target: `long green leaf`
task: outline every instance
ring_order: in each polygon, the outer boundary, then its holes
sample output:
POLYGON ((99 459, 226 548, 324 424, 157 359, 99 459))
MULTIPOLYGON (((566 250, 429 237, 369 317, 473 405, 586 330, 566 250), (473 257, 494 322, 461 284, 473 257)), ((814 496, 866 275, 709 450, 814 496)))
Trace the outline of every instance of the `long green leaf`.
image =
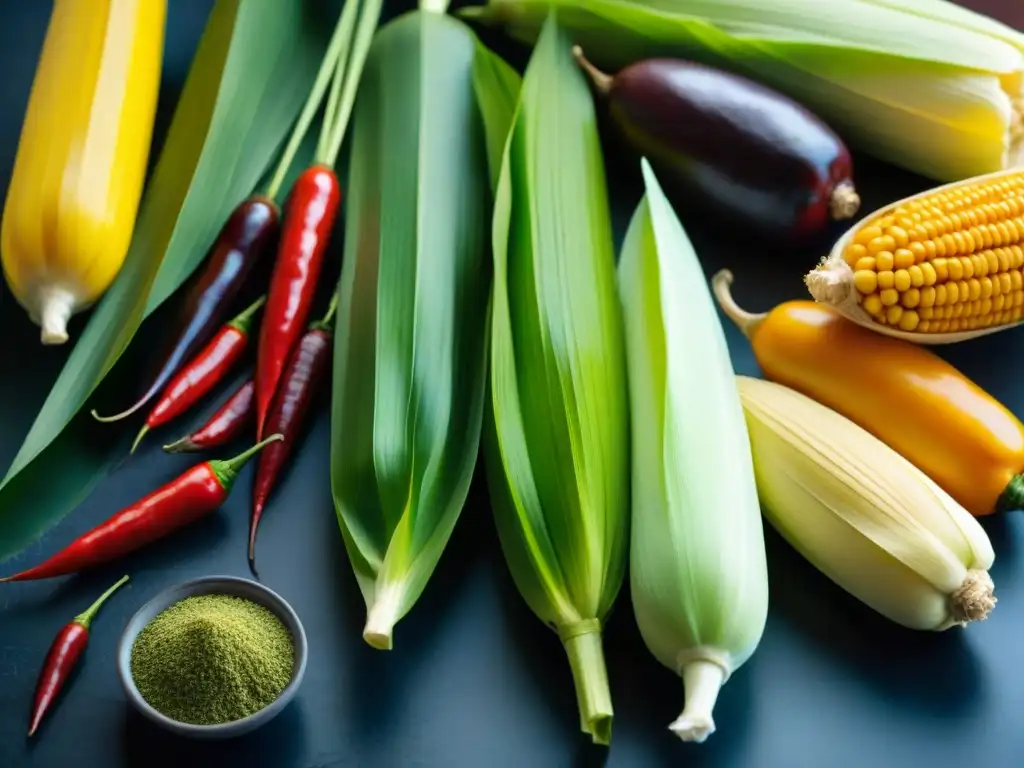
POLYGON ((61 435, 125 350, 144 318, 166 300, 201 262, 227 215, 254 187, 267 168, 295 118, 325 48, 323 25, 300 3, 266 3, 253 0, 218 0, 212 11, 182 93, 161 155, 144 197, 136 230, 123 269, 93 314, 0 486, 0 559, 18 551, 47 530, 80 501, 110 465, 111 456, 86 444, 81 426, 61 435))
POLYGON ((491 282, 486 237, 489 205, 486 140, 472 85, 478 46, 476 37, 461 21, 429 11, 412 11, 380 28, 367 61, 354 115, 346 217, 346 235, 336 334, 332 412, 332 489, 341 532, 368 609, 364 638, 377 648, 391 648, 394 625, 411 609, 432 574, 465 502, 478 453, 486 363, 486 309, 491 282))
POLYGON ((493 221, 494 277, 490 384, 485 452, 498 532, 513 578, 531 609, 559 634, 568 653, 576 685, 582 728, 601 744, 610 740, 612 711, 601 645, 602 623, 622 584, 628 531, 628 422, 622 318, 615 283, 615 257, 603 162, 593 103, 586 81, 573 59, 567 36, 549 16, 525 73, 516 119, 504 154, 493 221))

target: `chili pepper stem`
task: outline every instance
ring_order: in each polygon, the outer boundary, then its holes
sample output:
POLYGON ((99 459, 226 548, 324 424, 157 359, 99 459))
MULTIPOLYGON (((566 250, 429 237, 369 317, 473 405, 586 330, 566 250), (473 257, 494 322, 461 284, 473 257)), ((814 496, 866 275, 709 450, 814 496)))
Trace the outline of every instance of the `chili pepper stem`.
POLYGON ((228 325, 235 328, 241 332, 247 334, 251 325, 252 319, 256 313, 266 302, 266 294, 264 294, 229 322, 228 325))
POLYGON ((198 446, 187 436, 163 446, 163 450, 168 453, 172 453, 191 452, 196 450, 198 446))
POLYGON ((140 443, 144 437, 149 431, 148 425, 143 425, 139 431, 130 449, 129 453, 133 454, 140 443))
POLYGON ((331 330, 338 303, 338 293, 336 290, 331 299, 327 309, 323 317, 319 320, 315 322, 310 326, 310 330, 320 330, 326 332, 330 332, 331 330))
POLYGON ((320 105, 345 44, 350 40, 354 21, 354 10, 350 14, 350 8, 354 8, 356 0, 348 0, 332 35, 312 88, 266 191, 266 196, 275 200, 287 173, 320 105))
MULTIPOLYGON (((344 90, 337 112, 330 127, 330 137, 317 154, 317 161, 329 167, 333 167, 343 141, 354 104, 358 86, 380 16, 383 0, 368 0, 367 5, 361 17, 356 33, 350 60, 338 65, 344 68, 344 90)), ((421 0, 429 3, 434 7, 427 10, 437 10, 441 5, 448 6, 447 0, 421 0)))
POLYGON ((88 630, 92 621, 103 605, 116 591, 129 581, 129 575, 124 575, 121 579, 109 588, 88 608, 73 619, 73 621, 88 630))
POLYGON ((283 435, 279 433, 269 436, 233 458, 228 460, 212 460, 207 463, 225 490, 229 490, 235 481, 237 475, 244 465, 255 455, 270 443, 285 439, 283 435))
POLYGON ((763 320, 767 317, 767 313, 754 314, 742 309, 735 301, 731 294, 730 287, 733 281, 733 275, 729 269, 722 269, 712 277, 712 289, 724 313, 734 322, 748 340, 763 320))

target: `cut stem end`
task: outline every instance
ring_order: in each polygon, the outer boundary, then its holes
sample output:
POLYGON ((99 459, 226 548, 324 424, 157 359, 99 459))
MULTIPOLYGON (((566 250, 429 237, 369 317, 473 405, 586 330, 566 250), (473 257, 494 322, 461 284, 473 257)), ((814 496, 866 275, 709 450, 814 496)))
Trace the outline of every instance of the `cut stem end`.
POLYGON ((379 650, 391 650, 393 646, 393 638, 394 628, 401 616, 402 600, 402 594, 400 590, 394 587, 387 587, 378 591, 373 603, 368 607, 367 619, 364 627, 363 638, 369 645, 379 650))
POLYGON ((695 660, 686 664, 682 670, 685 697, 683 710, 679 717, 669 725, 669 729, 682 741, 702 743, 715 731, 713 709, 725 677, 725 670, 717 663, 706 660, 695 660))
POLYGON ((67 330, 67 325, 74 311, 76 302, 74 296, 69 292, 60 288, 46 288, 39 293, 39 313, 41 332, 41 342, 45 345, 58 345, 66 343, 69 338, 67 330))
POLYGON ((860 208, 861 200, 851 181, 843 181, 833 189, 829 202, 830 213, 832 220, 845 220, 853 217, 860 208))
POLYGON ((994 584, 987 571, 979 570, 969 570, 962 585, 951 595, 951 603, 954 620, 962 625, 975 621, 981 621, 987 619, 997 600, 994 594, 994 584))
POLYGON ((827 258, 817 267, 806 275, 804 281, 812 297, 818 302, 834 306, 842 305, 850 299, 853 291, 853 271, 841 256, 835 255, 827 258))
POLYGON ((576 691, 582 731, 589 734, 595 744, 610 745, 613 721, 613 711, 602 644, 601 623, 595 619, 582 621, 577 625, 559 629, 559 633, 569 659, 576 691))

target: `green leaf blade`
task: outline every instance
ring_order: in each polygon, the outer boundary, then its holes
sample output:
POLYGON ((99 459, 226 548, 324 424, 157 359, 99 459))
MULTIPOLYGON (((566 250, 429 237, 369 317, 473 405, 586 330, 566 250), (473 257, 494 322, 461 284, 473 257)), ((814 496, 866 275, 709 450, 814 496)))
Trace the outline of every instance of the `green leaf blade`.
POLYGON ((339 524, 369 611, 364 638, 377 647, 391 647, 393 626, 413 607, 435 568, 468 495, 480 439, 486 359, 486 319, 490 280, 486 225, 490 199, 487 169, 487 144, 473 86, 473 72, 479 43, 463 22, 431 12, 412 11, 380 28, 371 48, 354 115, 345 244, 336 338, 332 422, 332 487, 339 524))
POLYGON ((600 643, 601 626, 623 582, 628 525, 629 442, 622 319, 615 281, 615 257, 605 175, 593 101, 585 77, 574 61, 569 39, 552 16, 546 22, 523 79, 515 125, 506 147, 493 226, 495 269, 487 457, 499 537, 513 576, 528 605, 562 637, 573 668, 583 729, 603 744, 610 736, 611 706, 600 643))

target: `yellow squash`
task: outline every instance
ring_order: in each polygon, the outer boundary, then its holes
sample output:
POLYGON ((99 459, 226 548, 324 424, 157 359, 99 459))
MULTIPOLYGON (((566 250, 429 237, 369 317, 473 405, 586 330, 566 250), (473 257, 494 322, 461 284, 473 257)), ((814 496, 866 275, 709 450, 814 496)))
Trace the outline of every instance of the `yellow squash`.
POLYGON ((166 0, 56 0, 32 87, 0 230, 0 263, 13 294, 41 329, 43 344, 61 344, 68 340, 68 318, 97 301, 120 271, 131 239, 147 166, 161 74, 166 8, 166 0))

